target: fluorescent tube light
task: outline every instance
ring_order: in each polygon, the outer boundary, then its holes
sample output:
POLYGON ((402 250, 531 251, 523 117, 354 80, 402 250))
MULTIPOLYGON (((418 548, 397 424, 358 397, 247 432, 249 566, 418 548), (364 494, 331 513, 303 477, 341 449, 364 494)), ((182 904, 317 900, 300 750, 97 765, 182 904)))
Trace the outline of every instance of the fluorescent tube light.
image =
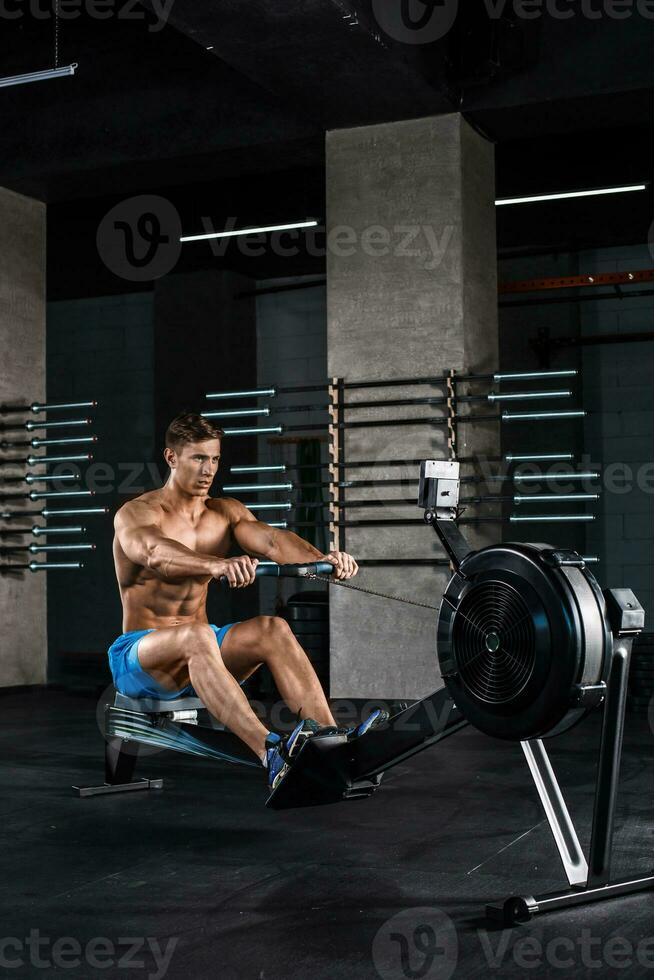
POLYGON ((645 190, 647 186, 646 184, 636 184, 632 185, 627 185, 579 191, 554 193, 512 198, 502 198, 495 201, 496 206, 529 203, 574 198, 614 194, 645 190))
POLYGON ((18 75, 0 78, 0 87, 6 87, 30 83, 40 81, 44 81, 74 75, 78 66, 77 62, 64 67, 51 69, 18 75))
POLYGON ((180 242, 185 242, 244 236, 256 234, 313 227, 318 226, 318 221, 314 219, 301 222, 249 228, 218 232, 208 233, 190 236, 184 236, 180 238, 180 242))

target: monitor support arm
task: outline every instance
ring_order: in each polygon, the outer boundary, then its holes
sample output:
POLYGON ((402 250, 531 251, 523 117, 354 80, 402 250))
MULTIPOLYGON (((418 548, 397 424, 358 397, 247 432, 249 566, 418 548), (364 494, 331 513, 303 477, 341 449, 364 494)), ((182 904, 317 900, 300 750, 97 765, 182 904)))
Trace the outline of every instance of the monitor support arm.
POLYGON ((458 462, 438 460, 426 460, 421 463, 418 505, 425 511, 424 520, 433 527, 454 567, 455 571, 459 572, 462 561, 472 550, 456 523, 458 508, 460 481, 460 466, 458 462))

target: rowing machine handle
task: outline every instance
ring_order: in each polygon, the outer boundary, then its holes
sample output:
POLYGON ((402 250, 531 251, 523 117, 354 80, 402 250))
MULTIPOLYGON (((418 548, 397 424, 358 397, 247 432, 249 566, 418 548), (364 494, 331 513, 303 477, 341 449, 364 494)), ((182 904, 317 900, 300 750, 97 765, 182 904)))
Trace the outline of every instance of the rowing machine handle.
MULTIPOLYGON (((325 562, 317 562, 309 564, 280 564, 273 562, 265 561, 261 561, 257 566, 255 573, 256 578, 265 577, 306 577, 312 575, 328 575, 334 573, 334 567, 331 563, 325 562)), ((223 584, 228 582, 225 576, 221 576, 220 581, 223 584)))
POLYGON ((311 575, 327 575, 333 573, 334 567, 331 563, 325 562, 317 562, 309 564, 279 564, 271 562, 260 562, 256 569, 256 577, 263 577, 267 576, 278 577, 303 577, 311 575))

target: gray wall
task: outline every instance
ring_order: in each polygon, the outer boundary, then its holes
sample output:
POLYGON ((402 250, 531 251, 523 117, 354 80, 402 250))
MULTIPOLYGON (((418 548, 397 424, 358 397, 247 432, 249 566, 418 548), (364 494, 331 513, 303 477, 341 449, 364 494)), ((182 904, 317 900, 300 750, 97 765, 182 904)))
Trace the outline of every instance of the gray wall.
MULTIPOLYGON (((328 371, 349 381, 439 375, 448 370, 487 371, 497 366, 494 164, 492 146, 471 130, 459 114, 327 133, 328 323, 328 371)), ((336 696, 422 697, 440 684, 435 649, 436 617, 432 611, 334 589, 331 599, 331 695, 336 696)), ((446 456, 446 428, 415 425, 348 430, 345 436, 345 459, 408 459, 446 456)), ((443 555, 432 532, 419 523, 416 527, 351 529, 345 533, 346 550, 362 558, 403 557, 407 559, 443 555)), ((358 581, 365 587, 438 605, 448 571, 408 565, 389 568, 365 568, 358 581)), ((406 477, 406 485, 392 492, 379 486, 367 492, 369 499, 415 493, 416 466, 393 469, 378 465, 355 473, 360 478, 406 477)), ((498 429, 487 425, 461 426, 460 455, 497 451, 498 429)), ((443 393, 441 389, 409 386, 347 393, 350 400, 443 393)), ((356 519, 421 517, 413 505, 351 510, 356 519)), ((429 406, 383 409, 387 417, 406 418, 443 414, 429 406)), ((346 419, 380 418, 380 409, 347 412, 346 419)), ((470 535, 476 545, 492 540, 492 532, 470 535)), ((347 494, 368 499, 360 489, 347 494)))
MULTIPOLYGON (((0 401, 19 405, 45 399, 45 259, 46 207, 41 203, 0 188, 0 345, 2 349, 2 366, 0 370, 0 401)), ((47 659, 46 636, 46 573, 4 574, 0 580, 0 686, 36 684, 45 682, 47 659)), ((24 468, 2 468, 3 475, 24 473, 24 468)), ((5 529, 10 526, 2 520, 0 526, 5 529)), ((24 432, 17 438, 26 438, 24 432)), ((31 539, 22 538, 24 544, 31 539)))

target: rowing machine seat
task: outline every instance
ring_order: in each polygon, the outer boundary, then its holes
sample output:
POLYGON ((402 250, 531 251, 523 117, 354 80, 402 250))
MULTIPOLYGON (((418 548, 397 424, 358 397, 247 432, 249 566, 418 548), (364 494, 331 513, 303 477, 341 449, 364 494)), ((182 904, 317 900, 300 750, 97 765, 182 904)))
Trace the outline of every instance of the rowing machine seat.
POLYGON ((114 703, 114 707, 150 714, 167 714, 182 711, 194 711, 203 710, 205 706, 199 697, 187 697, 169 700, 160 700, 152 698, 132 698, 116 691, 114 703))

